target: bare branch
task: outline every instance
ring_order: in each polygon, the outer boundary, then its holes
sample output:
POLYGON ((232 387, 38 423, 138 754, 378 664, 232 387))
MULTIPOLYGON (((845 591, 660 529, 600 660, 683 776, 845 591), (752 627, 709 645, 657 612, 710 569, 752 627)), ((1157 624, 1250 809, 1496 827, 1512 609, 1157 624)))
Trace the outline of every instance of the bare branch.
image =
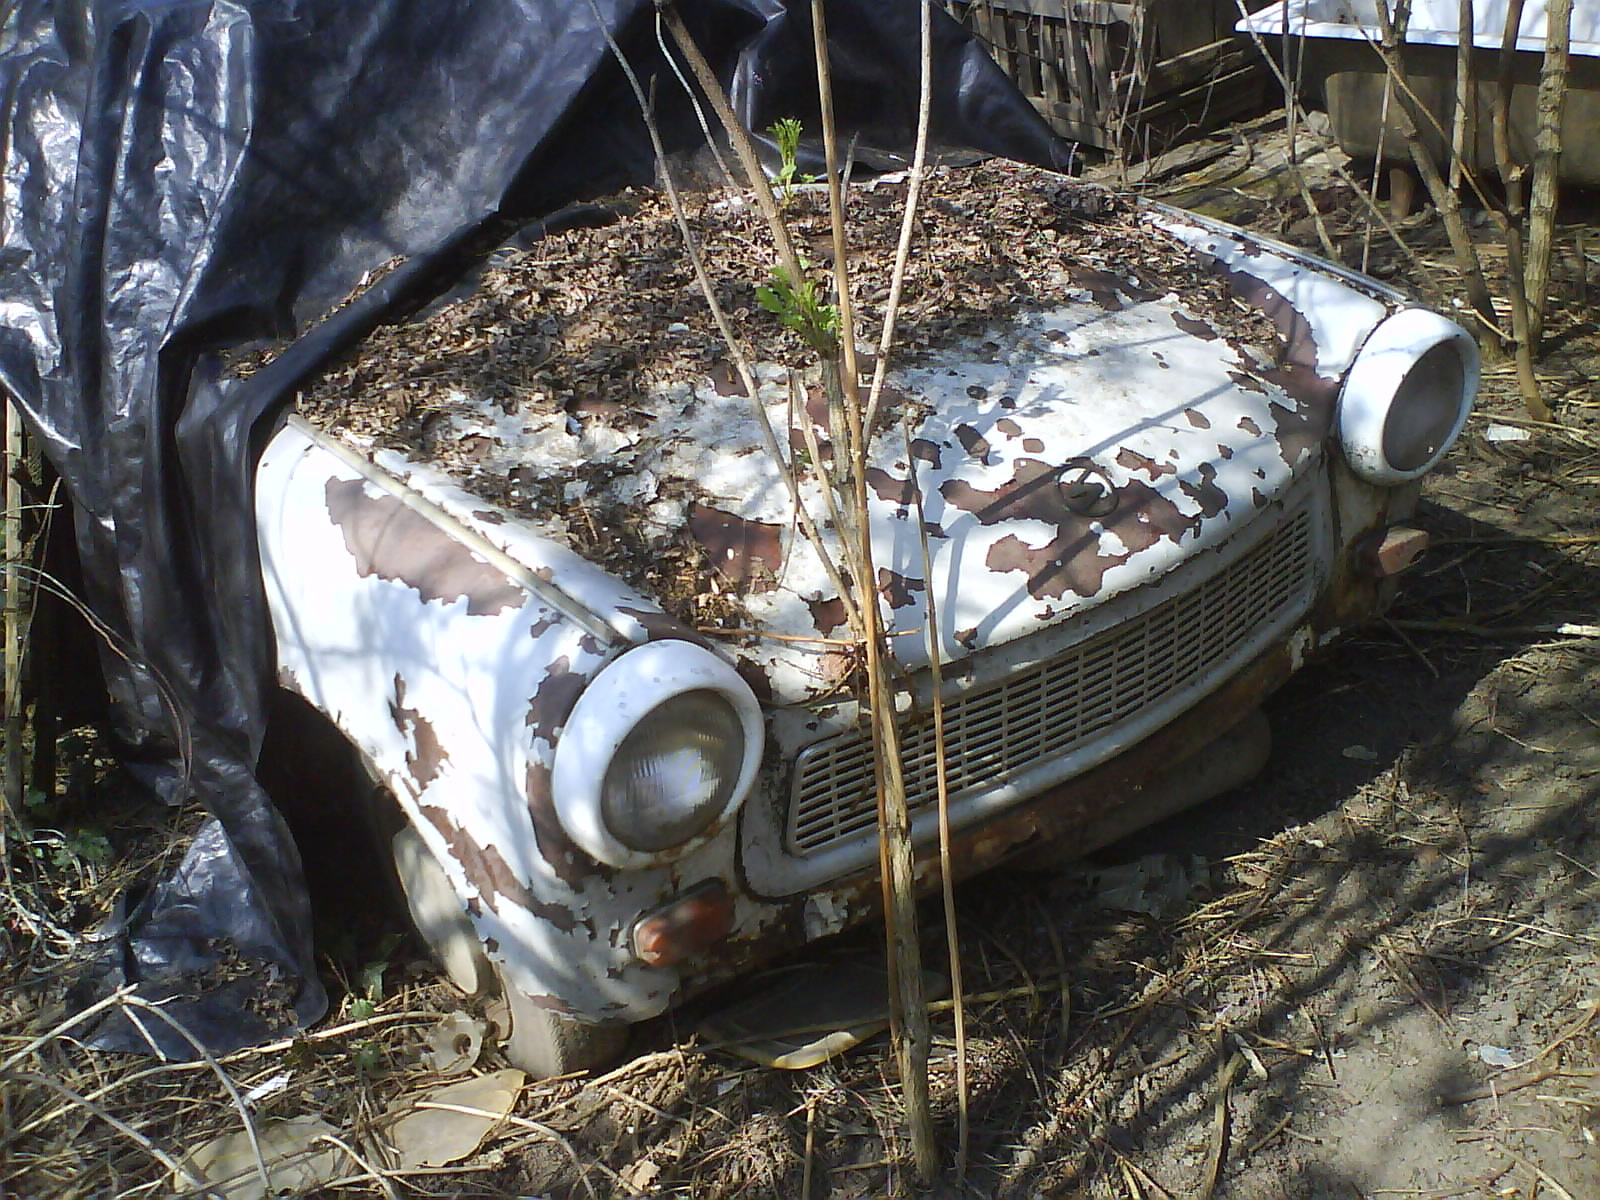
POLYGON ((1569 67, 1569 53, 1572 0, 1551 0, 1547 8, 1547 31, 1537 99, 1537 120, 1529 221, 1529 238, 1525 288, 1529 301, 1529 342, 1531 355, 1537 357, 1542 339, 1551 261, 1562 142, 1561 129, 1569 67))
POLYGON ((1467 230, 1455 192, 1449 187, 1421 136, 1420 129, 1426 112, 1409 83, 1400 54, 1409 15, 1409 4, 1403 0, 1397 6, 1396 19, 1391 21, 1386 3, 1378 3, 1375 7, 1382 40, 1375 44, 1398 88, 1400 103, 1400 124, 1414 163, 1442 219, 1460 270, 1469 303, 1482 324, 1505 341, 1506 336, 1497 323, 1490 294, 1476 249, 1467 230))
POLYGON ((832 91, 823 0, 813 0, 811 10, 829 188, 835 274, 840 316, 839 357, 823 363, 826 378, 836 370, 849 434, 848 453, 835 457, 835 468, 845 464, 854 505, 857 576, 867 663, 867 677, 877 779, 881 883, 884 891, 891 1033, 917 1176, 930 1184, 939 1170, 939 1156, 929 1100, 927 1063, 931 1046, 918 928, 914 848, 901 759, 899 730, 882 631, 872 544, 866 472, 870 428, 865 426, 856 364, 854 312, 850 294, 843 200, 832 106, 832 91))

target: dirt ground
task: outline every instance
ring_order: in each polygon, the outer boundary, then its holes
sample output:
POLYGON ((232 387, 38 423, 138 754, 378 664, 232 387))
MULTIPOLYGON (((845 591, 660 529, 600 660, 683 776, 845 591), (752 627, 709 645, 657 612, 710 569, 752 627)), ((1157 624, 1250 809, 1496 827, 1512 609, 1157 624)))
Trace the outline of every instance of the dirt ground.
MULTIPOLYGON (((1558 418, 1550 427, 1524 421, 1509 367, 1492 363, 1468 434, 1428 484, 1419 519, 1435 540, 1384 624, 1355 634, 1307 667, 1270 705, 1274 756, 1255 782, 1067 870, 998 873, 958 893, 968 1024, 970 1128, 964 1179, 947 1170, 935 1196, 1334 1200, 1600 1197, 1600 602, 1600 396, 1600 342, 1587 284, 1599 208, 1564 209, 1543 379, 1558 418)), ((67 1038, 34 1047, 28 1039, 62 1017, 50 982, 66 943, 7 969, 0 1062, 0 1197, 170 1195, 169 1157, 252 1117, 323 1116, 350 1153, 330 1196, 645 1196, 850 1198, 911 1193, 891 1065, 881 1038, 806 1072, 764 1070, 695 1039, 695 1022, 726 998, 713 996, 636 1032, 633 1058, 605 1076, 526 1085, 507 1124, 469 1157, 448 1167, 396 1173, 370 1160, 368 1139, 395 1098, 438 1084, 418 1058, 424 1034, 446 1012, 469 1005, 436 980, 415 943, 384 940, 395 919, 374 886, 345 879, 328 944, 338 1015, 308 1038, 190 1067, 82 1055, 67 1038)), ((1282 127, 1266 121, 1220 135, 1229 152, 1163 192, 1311 248, 1321 241, 1286 170, 1282 127)), ((1347 264, 1361 265, 1365 218, 1323 157, 1306 163, 1314 199, 1347 264)), ((932 1088, 947 1163, 958 1157, 953 1021, 937 1013, 932 1088)), ((1450 304, 1454 274, 1438 223, 1422 212, 1401 230, 1450 304)), ((1416 285, 1417 269, 1376 234, 1367 263, 1376 274, 1416 285)), ((945 933, 929 913, 926 956, 941 962, 945 933)), ((68 900, 88 885, 63 877, 53 893, 68 900)), ((320 839, 348 866, 342 833, 320 839)))
MULTIPOLYGON (((1564 213, 1548 353, 1538 369, 1561 428, 1536 428, 1523 421, 1509 367, 1492 363, 1469 433, 1427 487, 1420 517, 1436 541, 1383 626, 1354 636, 1299 677, 1270 706, 1276 750, 1256 783, 1128 842, 1118 856, 1200 855, 1214 872, 1142 965, 1144 1019, 1110 1051, 1090 1026, 1055 1078, 1080 1107, 1054 1177, 1063 1193, 1206 1195, 1212 1160, 1223 1149, 1214 1195, 1236 1197, 1600 1196, 1600 1155, 1595 1146, 1600 949, 1600 641, 1593 623, 1600 598, 1600 405, 1589 381, 1600 367, 1600 345, 1588 291, 1594 210, 1576 202, 1564 213), (1498 441, 1516 427, 1528 440, 1498 441)), ((1238 134, 1235 151, 1175 196, 1316 250, 1320 243, 1304 205, 1276 166, 1288 141, 1278 126, 1238 134)), ((1345 262, 1357 265, 1367 220, 1323 162, 1312 160, 1306 173, 1345 262)), ((1439 224, 1428 211, 1404 222, 1407 242, 1448 281, 1452 265, 1439 224)), ((1403 262, 1380 235, 1373 240, 1373 273, 1405 279, 1403 262)))

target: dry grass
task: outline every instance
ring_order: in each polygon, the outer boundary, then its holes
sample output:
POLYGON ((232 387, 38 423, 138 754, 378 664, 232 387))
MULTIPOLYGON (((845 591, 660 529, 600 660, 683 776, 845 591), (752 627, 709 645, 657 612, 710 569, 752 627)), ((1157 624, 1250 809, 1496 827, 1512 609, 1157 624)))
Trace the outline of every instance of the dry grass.
MULTIPOLYGON (((1520 964, 1596 944, 1591 932, 1538 911, 1499 883, 1463 904, 1450 881, 1490 830, 1426 787, 1423 767, 1400 760, 1314 826, 1288 829, 1213 865, 1213 880, 1168 921, 1099 908, 1085 877, 1030 877, 1027 889, 976 887, 963 896, 971 1033, 974 1186, 1000 1196, 1059 1191, 1097 1196, 1205 1194, 1207 1177, 1293 1141, 1307 1117, 1293 1102, 1295 1080, 1337 1079, 1342 995, 1376 965, 1429 1007, 1449 1004, 1441 978, 1461 962, 1520 964), (1128 1138, 1174 1125, 1191 1130, 1193 1163, 1140 1153, 1128 1138), (1403 862, 1415 873, 1387 900, 1347 883, 1359 874, 1364 889, 1403 862)), ((173 1163, 205 1139, 289 1116, 318 1114, 341 1133, 349 1168, 328 1194, 361 1196, 688 1195, 711 1197, 802 1196, 904 1195, 907 1165, 886 1049, 875 1044, 807 1073, 770 1072, 651 1028, 640 1056, 602 1077, 532 1084, 488 1146, 459 1167, 404 1173, 390 1170, 377 1118, 399 1097, 439 1083, 418 1058, 428 1027, 462 1001, 431 977, 406 981, 370 1015, 210 1062, 168 1063, 83 1050, 84 1016, 61 1008, 62 959, 8 955, 0 1030, 0 1193, 26 1198, 173 1195, 173 1163)), ((1541 1104, 1581 1123, 1595 1118, 1591 1077, 1599 1039, 1593 1006, 1576 1014, 1533 1058, 1539 1078, 1484 1085, 1502 1104, 1541 1104)), ((948 1013, 936 1010, 932 1090, 942 1138, 953 1138, 955 1104, 948 1013)), ((66 870, 45 881, 64 896, 88 877, 66 870)), ((1507 861, 1505 874, 1525 880, 1548 863, 1507 861)), ((1600 881, 1572 867, 1572 884, 1600 897, 1600 881)))

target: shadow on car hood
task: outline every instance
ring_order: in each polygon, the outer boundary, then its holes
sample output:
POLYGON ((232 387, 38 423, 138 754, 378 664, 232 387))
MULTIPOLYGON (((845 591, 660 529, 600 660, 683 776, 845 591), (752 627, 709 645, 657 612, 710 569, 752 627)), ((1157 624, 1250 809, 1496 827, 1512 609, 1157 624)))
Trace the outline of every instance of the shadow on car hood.
MULTIPOLYGON (((1254 349, 1239 346, 1170 296, 1150 296, 1108 277, 1095 287, 1070 287, 1059 305, 924 354, 891 374, 866 472, 877 583, 889 609, 894 655, 910 670, 928 663, 927 604, 934 599, 943 661, 953 661, 1055 624, 1170 571, 1187 558, 1221 544, 1316 461, 1331 416, 1331 388, 1284 390, 1275 364, 1254 349)), ((456 438, 480 438, 491 458, 484 466, 637 523, 641 541, 687 540, 699 551, 694 600, 704 615, 676 614, 707 633, 745 631, 737 656, 764 699, 780 704, 814 702, 838 694, 852 671, 845 609, 817 551, 796 520, 790 492, 764 444, 754 406, 725 364, 653 397, 649 422, 629 428, 564 412, 506 415, 491 402, 451 414, 456 438)), ((800 496, 836 564, 845 560, 810 453, 833 459, 825 402, 815 375, 767 363, 756 368, 761 406, 798 470, 800 496)), ((566 520, 541 530, 558 541, 575 540, 566 520)))

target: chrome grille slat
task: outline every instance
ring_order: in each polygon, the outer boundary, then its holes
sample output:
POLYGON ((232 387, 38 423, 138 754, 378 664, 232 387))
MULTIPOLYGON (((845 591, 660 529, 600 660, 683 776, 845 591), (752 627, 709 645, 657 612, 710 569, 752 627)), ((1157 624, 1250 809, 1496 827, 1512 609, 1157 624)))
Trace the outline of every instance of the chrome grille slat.
MULTIPOLYGON (((1094 635, 1059 657, 984 688, 950 698, 945 707, 948 780, 953 801, 965 793, 992 788, 1043 760, 1065 756, 1133 721, 1168 696, 1196 686, 1308 594, 1313 567, 1311 515, 1302 511, 1225 569, 1132 620, 1094 635)), ((816 854, 873 829, 877 819, 870 734, 854 731, 809 746, 796 758, 786 833, 787 852, 798 857, 816 854)), ((922 714, 901 726, 903 766, 910 806, 915 809, 936 801, 935 739, 930 718, 922 714)))

